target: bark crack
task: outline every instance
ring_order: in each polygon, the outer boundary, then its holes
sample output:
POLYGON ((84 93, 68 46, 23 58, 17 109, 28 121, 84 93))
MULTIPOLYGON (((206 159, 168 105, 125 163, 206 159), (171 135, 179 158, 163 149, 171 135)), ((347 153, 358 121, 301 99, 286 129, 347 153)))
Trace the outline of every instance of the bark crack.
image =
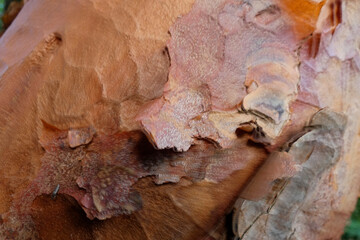
POLYGON ((262 215, 266 215, 263 213, 262 213, 258 215, 253 221, 246 229, 243 234, 239 237, 240 240, 244 238, 246 234, 250 229, 257 221, 262 215))

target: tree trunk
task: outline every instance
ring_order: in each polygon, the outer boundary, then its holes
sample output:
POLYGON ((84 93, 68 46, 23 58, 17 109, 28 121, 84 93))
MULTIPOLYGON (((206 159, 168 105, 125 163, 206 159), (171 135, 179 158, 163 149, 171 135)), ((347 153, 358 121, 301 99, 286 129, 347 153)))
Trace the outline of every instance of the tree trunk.
POLYGON ((0 160, 0 233, 1 239, 253 239, 339 239, 359 194, 360 163, 355 159, 359 156, 360 80, 360 2, 354 0, 302 1, 280 0, 263 1, 217 0, 168 0, 50 1, 28 0, 18 16, 0 39, 0 160))

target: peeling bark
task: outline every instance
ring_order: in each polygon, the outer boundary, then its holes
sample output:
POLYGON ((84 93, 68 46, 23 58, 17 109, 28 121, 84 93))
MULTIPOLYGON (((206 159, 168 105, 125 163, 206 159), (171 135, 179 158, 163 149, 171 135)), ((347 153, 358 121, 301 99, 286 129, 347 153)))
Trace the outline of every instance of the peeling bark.
POLYGON ((77 239, 227 239, 231 231, 237 239, 338 239, 358 196, 360 164, 355 160, 358 155, 360 105, 358 96, 360 72, 359 27, 359 3, 351 0, 312 1, 308 0, 239 1, 235 0, 140 1, 45 1, 34 0, 26 2, 18 17, 0 39, 0 161, 4 167, 0 169, 0 236, 4 239, 65 239, 71 236, 77 239))

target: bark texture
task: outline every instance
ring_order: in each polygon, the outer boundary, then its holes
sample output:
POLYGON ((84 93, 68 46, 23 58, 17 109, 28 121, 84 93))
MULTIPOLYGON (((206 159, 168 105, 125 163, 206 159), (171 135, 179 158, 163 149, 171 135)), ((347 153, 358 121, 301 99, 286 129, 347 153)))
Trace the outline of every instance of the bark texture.
POLYGON ((354 0, 303 1, 173 0, 48 1, 32 0, 26 2, 19 15, 0 39, 0 163, 0 235, 2 239, 222 239, 233 237, 244 239, 338 239, 355 204, 359 191, 360 175, 359 153, 360 83, 360 14, 360 3, 354 0))

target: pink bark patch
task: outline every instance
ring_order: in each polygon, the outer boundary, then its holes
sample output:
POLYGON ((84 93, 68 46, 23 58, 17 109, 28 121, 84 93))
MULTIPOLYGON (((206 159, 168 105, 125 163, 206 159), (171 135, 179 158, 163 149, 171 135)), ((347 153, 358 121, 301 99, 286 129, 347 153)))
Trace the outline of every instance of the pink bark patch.
POLYGON ((189 124, 194 118, 198 118, 210 111, 233 111, 245 101, 244 111, 259 112, 281 126, 289 119, 289 103, 296 98, 299 76, 297 68, 298 61, 295 52, 297 44, 286 16, 282 15, 279 7, 262 3, 252 4, 235 1, 224 0, 211 4, 211 8, 207 8, 201 2, 197 2, 194 7, 189 13, 178 20, 171 29, 171 39, 168 45, 171 61, 169 79, 164 89, 164 95, 145 110, 146 113, 138 116, 142 127, 157 149, 173 148, 178 151, 187 151, 194 142, 195 137, 210 139, 219 144, 222 141, 212 129, 200 131, 204 134, 199 136, 196 124, 189 124), (248 92, 252 93, 247 97, 248 92))

